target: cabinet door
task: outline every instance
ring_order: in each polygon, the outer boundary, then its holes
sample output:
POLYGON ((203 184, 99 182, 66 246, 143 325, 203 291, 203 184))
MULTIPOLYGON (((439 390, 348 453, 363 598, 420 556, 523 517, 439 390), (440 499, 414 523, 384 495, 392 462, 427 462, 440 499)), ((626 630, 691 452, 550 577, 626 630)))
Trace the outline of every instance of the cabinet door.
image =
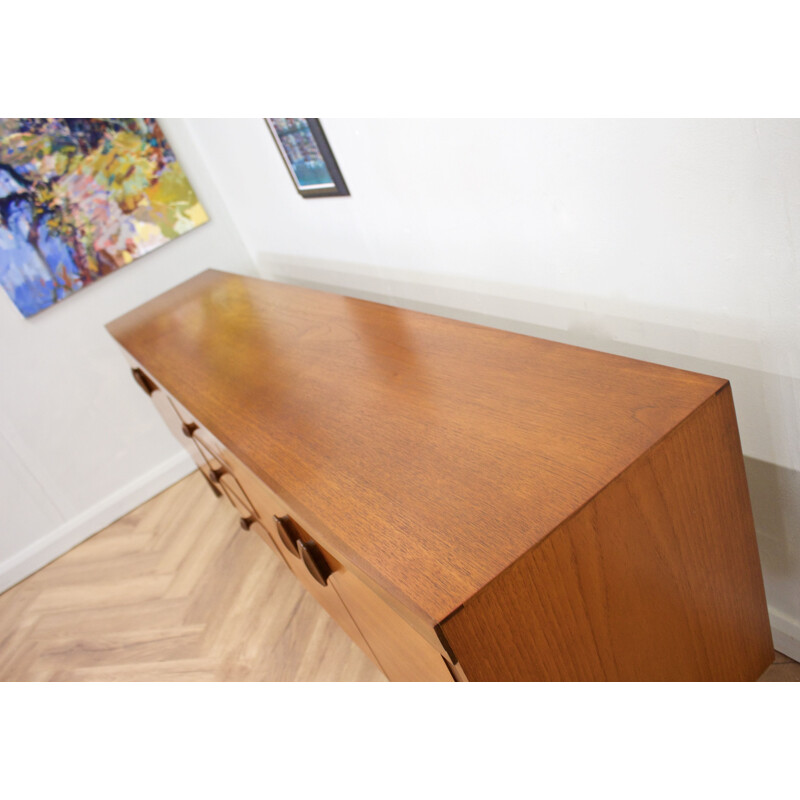
POLYGON ((433 647, 385 602, 351 572, 341 569, 330 577, 340 596, 371 648, 379 664, 389 679, 393 681, 425 681, 450 682, 454 680, 455 671, 449 666, 444 656, 433 647))

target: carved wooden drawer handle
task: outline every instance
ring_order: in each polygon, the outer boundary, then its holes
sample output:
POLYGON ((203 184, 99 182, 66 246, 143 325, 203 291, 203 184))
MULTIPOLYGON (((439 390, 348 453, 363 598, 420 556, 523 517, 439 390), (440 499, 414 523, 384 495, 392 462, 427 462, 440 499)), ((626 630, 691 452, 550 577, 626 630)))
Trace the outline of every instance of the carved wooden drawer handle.
POLYGON ((332 571, 325 559, 321 551, 314 541, 306 541, 298 540, 297 545, 302 559, 308 571, 317 582, 325 586, 332 571))
POLYGON ((294 555, 299 557, 299 553, 298 544, 301 538, 288 514, 280 517, 273 515, 273 519, 275 523, 279 537, 288 550, 294 555))
POLYGON ((134 378, 137 383, 150 397, 158 388, 154 382, 148 377, 144 371, 137 367, 138 368, 132 368, 132 373, 134 378))
POLYGON ((198 428, 198 424, 191 422, 193 423, 184 423, 182 426, 182 431, 184 435, 188 438, 192 438, 195 432, 198 428))
POLYGON ((228 471, 225 467, 221 467, 210 470, 210 475, 212 482, 219 483, 221 479, 228 471))

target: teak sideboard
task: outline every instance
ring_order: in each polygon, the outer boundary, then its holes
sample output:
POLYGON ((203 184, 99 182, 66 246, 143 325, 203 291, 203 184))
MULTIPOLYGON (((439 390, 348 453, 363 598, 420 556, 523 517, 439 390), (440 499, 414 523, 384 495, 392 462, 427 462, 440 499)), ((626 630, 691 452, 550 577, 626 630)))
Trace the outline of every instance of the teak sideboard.
POLYGON ((124 348, 135 377, 216 492, 237 507, 246 535, 258 534, 360 647, 392 680, 740 680, 757 678, 774 659, 766 603, 731 389, 726 380, 333 294, 209 270, 108 324, 109 331, 124 348))

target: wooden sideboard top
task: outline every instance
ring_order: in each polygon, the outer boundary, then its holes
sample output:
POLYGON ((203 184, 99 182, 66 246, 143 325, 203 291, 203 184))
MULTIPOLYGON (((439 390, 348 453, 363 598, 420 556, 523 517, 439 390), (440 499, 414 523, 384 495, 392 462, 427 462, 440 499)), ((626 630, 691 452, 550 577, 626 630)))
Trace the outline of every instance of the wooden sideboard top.
POLYGON ((584 504, 705 401, 728 383, 724 380, 485 327, 332 294, 209 270, 108 324, 108 330, 131 355, 255 473, 316 526, 344 556, 398 600, 434 623, 440 622, 584 504))

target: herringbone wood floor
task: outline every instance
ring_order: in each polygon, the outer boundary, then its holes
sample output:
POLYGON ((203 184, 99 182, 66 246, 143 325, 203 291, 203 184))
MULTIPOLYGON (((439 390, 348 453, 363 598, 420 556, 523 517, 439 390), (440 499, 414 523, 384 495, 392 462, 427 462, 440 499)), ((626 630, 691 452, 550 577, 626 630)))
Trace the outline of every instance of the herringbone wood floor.
MULTIPOLYGON (((225 501, 214 498, 200 474, 188 477, 0 596, 0 681, 333 680, 384 681, 380 671, 304 591, 278 557, 255 534, 240 530, 237 515, 225 501)), ((779 654, 761 680, 800 681, 800 665, 779 654)))
POLYGON ((170 680, 367 681, 385 680, 381 672, 309 596, 278 557, 255 533, 242 531, 236 514, 226 501, 213 496, 200 473, 188 477, 0 596, 0 681, 166 681, 170 680))

